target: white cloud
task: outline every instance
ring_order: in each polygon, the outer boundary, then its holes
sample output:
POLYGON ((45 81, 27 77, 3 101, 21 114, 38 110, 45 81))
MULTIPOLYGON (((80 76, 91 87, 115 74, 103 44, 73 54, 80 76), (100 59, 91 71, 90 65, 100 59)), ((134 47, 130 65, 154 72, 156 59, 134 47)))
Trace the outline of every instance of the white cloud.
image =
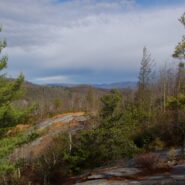
POLYGON ((50 77, 47 77, 37 78, 33 80, 37 83, 41 83, 42 85, 42 83, 46 84, 53 83, 66 83, 71 82, 67 76, 54 76, 50 77))
MULTIPOLYGON (((99 1, 93 0, 75 0, 60 4, 54 1, 44 0, 13 0, 0 0, 0 14, 5 33, 4 34, 8 39, 9 46, 7 50, 10 60, 10 71, 20 70, 26 73, 30 79, 37 78, 37 76, 32 76, 31 70, 35 70, 48 71, 49 69, 54 71, 59 69, 66 70, 72 69, 73 70, 88 69, 96 71, 102 71, 103 75, 106 75, 106 71, 122 71, 123 73, 129 71, 135 71, 138 69, 143 47, 147 46, 150 50, 157 63, 161 64, 168 59, 171 60, 170 57, 177 42, 180 40, 184 31, 177 19, 182 15, 184 8, 180 6, 167 7, 151 9, 138 9, 134 1, 122 0, 103 0, 99 1)), ((54 81, 59 77, 58 71, 54 76, 49 78, 54 81)), ((42 76, 48 76, 47 73, 42 76)), ((40 78, 41 81, 45 80, 40 78)))

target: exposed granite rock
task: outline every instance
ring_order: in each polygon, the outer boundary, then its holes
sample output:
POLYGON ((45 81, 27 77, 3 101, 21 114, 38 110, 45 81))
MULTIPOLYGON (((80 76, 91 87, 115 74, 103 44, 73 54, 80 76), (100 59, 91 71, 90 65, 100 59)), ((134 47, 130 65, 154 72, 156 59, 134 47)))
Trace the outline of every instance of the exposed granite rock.
POLYGON ((33 131, 41 135, 41 136, 30 143, 24 145, 14 150, 12 154, 10 156, 10 160, 15 161, 21 159, 31 160, 38 157, 46 151, 51 144, 53 140, 53 138, 60 134, 65 132, 68 131, 72 134, 76 132, 85 128, 85 122, 90 118, 84 114, 86 113, 80 112, 77 113, 71 113, 59 115, 55 117, 42 122, 36 125, 35 127, 28 130, 28 133, 32 133, 33 131))
POLYGON ((185 185, 185 181, 176 181, 172 179, 165 179, 167 178, 163 179, 153 180, 137 181, 126 180, 124 181, 113 181, 103 180, 99 180, 87 181, 82 183, 78 183, 75 185, 185 185))
POLYGON ((185 165, 178 165, 174 167, 170 173, 165 173, 160 175, 146 176, 140 175, 141 170, 140 170, 136 168, 116 168, 104 169, 106 170, 101 169, 99 172, 95 173, 92 174, 87 177, 85 182, 76 183, 76 185, 185 185, 185 165))

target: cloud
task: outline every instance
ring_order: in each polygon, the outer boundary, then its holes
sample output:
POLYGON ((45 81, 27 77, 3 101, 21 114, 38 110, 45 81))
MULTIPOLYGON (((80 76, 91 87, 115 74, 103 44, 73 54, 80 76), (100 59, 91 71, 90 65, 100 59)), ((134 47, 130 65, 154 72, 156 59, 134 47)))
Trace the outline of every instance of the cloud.
POLYGON ((40 79, 40 82, 60 80, 70 82, 100 82, 115 81, 132 80, 137 78, 137 73, 142 55, 142 47, 147 46, 151 52, 153 57, 158 65, 160 65, 167 60, 171 60, 171 55, 177 42, 180 40, 184 31, 178 21, 184 10, 183 6, 177 5, 144 9, 138 8, 137 4, 133 1, 125 0, 103 0, 99 1, 95 0, 76 0, 59 3, 57 0, 0 0, 0 14, 4 30, 4 35, 8 40, 8 47, 5 52, 9 54, 9 70, 10 74, 14 75, 22 71, 29 80, 36 82, 40 79))
POLYGON ((36 77, 35 82, 43 84, 43 83, 47 83, 45 84, 50 83, 67 83, 71 82, 68 77, 64 76, 54 76, 50 77, 47 77, 37 78, 36 77))

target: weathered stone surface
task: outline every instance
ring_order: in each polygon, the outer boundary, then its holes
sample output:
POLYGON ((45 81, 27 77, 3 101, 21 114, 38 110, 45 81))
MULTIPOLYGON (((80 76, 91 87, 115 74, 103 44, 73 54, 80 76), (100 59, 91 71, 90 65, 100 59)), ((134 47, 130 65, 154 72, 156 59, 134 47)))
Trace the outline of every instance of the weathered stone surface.
POLYGON ((96 180, 92 181, 89 181, 81 183, 77 183, 76 185, 143 185, 139 182, 133 181, 115 181, 101 180, 96 180))
POLYGON ((99 172, 95 173, 95 172, 89 176, 88 175, 87 180, 93 180, 104 179, 108 179, 112 177, 126 177, 130 176, 135 175, 140 172, 142 171, 136 168, 114 168, 112 169, 106 169, 101 171, 101 169, 99 172))
POLYGON ((173 167, 173 169, 172 174, 175 175, 185 175, 185 165, 177 165, 173 167))
POLYGON ((91 180, 104 179, 105 177, 105 175, 103 174, 98 174, 96 175, 97 174, 86 177, 88 178, 86 179, 91 180))
POLYGON ((137 181, 128 180, 120 181, 116 181, 100 180, 86 181, 86 182, 74 184, 77 185, 185 185, 185 181, 181 182, 183 181, 174 181, 174 180, 169 178, 169 179, 164 178, 166 179, 154 180, 137 181))
POLYGON ((141 185, 178 185, 177 182, 172 179, 168 178, 170 179, 153 180, 149 180, 143 181, 142 180, 141 185))
POLYGON ((105 180, 95 180, 91 181, 87 181, 82 183, 78 183, 75 185, 108 185, 108 182, 105 180))
POLYGON ((171 175, 172 178, 176 180, 184 180, 185 182, 185 175, 171 175))
POLYGON ((167 174, 156 175, 150 176, 142 177, 142 179, 138 178, 138 180, 130 180, 138 177, 140 170, 136 168, 116 168, 102 169, 92 175, 88 177, 86 182, 78 183, 75 185, 185 185, 185 165, 177 165, 172 169, 171 173, 167 174))
POLYGON ((104 174, 108 176, 114 176, 121 177, 134 175, 142 171, 136 168, 116 168, 116 169, 108 171, 105 171, 104 174))
POLYGON ((80 130, 84 129, 84 122, 88 120, 89 118, 83 112, 80 112, 76 113, 71 113, 59 115, 55 117, 42 122, 38 124, 33 128, 32 128, 27 132, 30 133, 35 132, 41 134, 41 136, 30 143, 22 146, 14 150, 14 151, 10 156, 11 161, 15 161, 22 158, 23 159, 31 160, 38 157, 46 151, 50 146, 53 140, 53 138, 62 133, 66 131, 68 131, 72 133, 74 133, 80 130))

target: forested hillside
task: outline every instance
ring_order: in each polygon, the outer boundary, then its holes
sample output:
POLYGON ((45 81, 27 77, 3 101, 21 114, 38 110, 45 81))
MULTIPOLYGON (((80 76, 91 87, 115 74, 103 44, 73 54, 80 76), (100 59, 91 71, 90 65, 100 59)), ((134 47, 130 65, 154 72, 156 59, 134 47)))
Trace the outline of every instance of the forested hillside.
POLYGON ((78 111, 83 111, 91 113, 97 114, 100 107, 100 103, 99 101, 102 96, 109 91, 101 89, 103 90, 94 88, 90 86, 81 86, 68 88, 66 87, 51 86, 41 85, 37 85, 27 82, 26 82, 24 86, 25 88, 25 92, 24 96, 20 102, 21 107, 22 106, 34 103, 36 107, 36 110, 37 118, 44 119, 48 117, 50 117, 57 114, 58 113, 62 113, 78 111))

